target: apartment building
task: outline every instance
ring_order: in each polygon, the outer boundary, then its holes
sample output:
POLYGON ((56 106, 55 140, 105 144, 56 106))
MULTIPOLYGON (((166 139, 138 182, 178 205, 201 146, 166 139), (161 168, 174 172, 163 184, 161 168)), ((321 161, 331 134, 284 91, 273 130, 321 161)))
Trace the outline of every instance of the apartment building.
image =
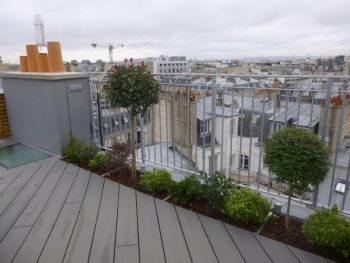
POLYGON ((158 57, 147 57, 146 59, 147 69, 153 73, 184 73, 188 72, 188 67, 186 59, 186 56, 174 56, 162 55, 158 57))

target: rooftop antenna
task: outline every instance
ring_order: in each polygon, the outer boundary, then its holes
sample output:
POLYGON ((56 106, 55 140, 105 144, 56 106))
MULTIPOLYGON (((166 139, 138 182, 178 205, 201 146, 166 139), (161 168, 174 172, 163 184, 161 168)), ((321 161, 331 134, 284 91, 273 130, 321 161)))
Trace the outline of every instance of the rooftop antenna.
POLYGON ((35 36, 36 44, 38 45, 39 53, 42 54, 47 54, 47 47, 45 39, 44 23, 43 16, 40 14, 35 14, 34 17, 34 23, 35 36))

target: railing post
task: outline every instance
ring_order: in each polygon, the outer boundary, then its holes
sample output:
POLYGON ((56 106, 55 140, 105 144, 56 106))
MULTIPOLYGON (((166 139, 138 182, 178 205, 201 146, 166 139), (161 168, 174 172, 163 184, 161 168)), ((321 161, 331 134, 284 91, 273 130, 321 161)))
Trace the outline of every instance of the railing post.
POLYGON ((214 176, 212 175, 214 174, 216 169, 215 156, 215 131, 216 111, 216 86, 215 88, 216 82, 216 78, 214 75, 212 78, 212 92, 211 119, 211 150, 210 167, 210 171, 209 169, 210 176, 214 176))
POLYGON ((145 161, 145 152, 144 135, 144 119, 142 114, 140 114, 140 127, 141 145, 141 155, 142 163, 140 165, 140 172, 143 174, 145 171, 145 166, 146 168, 145 161))
MULTIPOLYGON (((326 132, 328 124, 328 116, 330 103, 331 95, 331 90, 332 86, 333 78, 329 77, 327 80, 327 81, 326 100, 324 108, 324 114, 322 130, 321 135, 321 140, 324 141, 325 141, 326 136, 326 132)), ((312 206, 313 209, 316 209, 317 205, 318 195, 319 189, 319 185, 316 185, 315 190, 313 197, 313 201, 312 206)))
POLYGON ((96 103, 98 110, 98 118, 99 132, 100 142, 100 146, 102 147, 104 146, 103 135, 102 118, 102 113, 100 101, 100 94, 101 93, 97 92, 97 96, 96 103))

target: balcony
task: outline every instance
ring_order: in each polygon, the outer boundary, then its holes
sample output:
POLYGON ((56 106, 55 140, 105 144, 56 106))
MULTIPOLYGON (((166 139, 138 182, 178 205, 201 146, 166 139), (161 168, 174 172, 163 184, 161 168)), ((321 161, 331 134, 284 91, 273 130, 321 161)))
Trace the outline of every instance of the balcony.
MULTIPOLYGON (((28 137, 11 129, 14 135, 13 139, 50 153, 51 157, 10 169, 0 167, 0 252, 3 262, 140 262, 233 262, 275 262, 313 260, 317 262, 327 262, 323 258, 231 226, 142 194, 60 160, 47 143, 35 144, 40 138, 47 139, 37 131, 39 139, 33 133, 35 126, 31 125, 28 137)), ((328 181, 318 187, 317 206, 338 204, 345 216, 349 214, 348 189, 335 191, 338 181, 345 185, 349 184, 349 142, 346 137, 349 100, 335 100, 339 95, 346 99, 347 87, 344 78, 329 78, 326 84, 293 77, 297 82, 296 87, 284 86, 263 76, 258 80, 259 86, 250 87, 256 80, 230 82, 242 76, 188 75, 197 82, 181 85, 180 76, 174 74, 172 80, 163 85, 160 104, 152 106, 147 116, 139 117, 137 123, 140 139, 138 154, 139 164, 145 163, 147 169, 154 167, 163 167, 170 170, 178 180, 189 174, 203 170, 210 172, 219 171, 270 198, 284 199, 283 186, 275 183, 274 178, 261 164, 261 146, 278 125, 303 127, 316 133, 324 140, 328 141, 329 150, 333 153, 334 166, 330 169, 328 181), (306 84, 314 82, 317 89, 303 88, 306 84), (225 79, 224 83, 216 79, 225 79), (258 88, 263 92, 255 92, 258 88)), ((114 140, 126 141, 130 129, 124 118, 128 116, 125 110, 102 106, 104 75, 80 76, 89 79, 89 95, 84 104, 90 111, 81 113, 89 116, 88 125, 78 125, 79 118, 75 118, 75 135, 88 132, 90 141, 97 143, 102 148, 110 148, 114 140)), ((314 195, 310 193, 293 199, 292 213, 302 218, 314 211, 305 207, 313 204, 314 195)), ((71 90, 66 100, 79 99, 71 96, 80 91, 71 90)), ((9 110, 9 122, 17 122, 10 117, 16 116, 8 104, 9 110)), ((43 110, 44 103, 36 114, 49 114, 43 110)), ((63 114, 55 121, 65 123, 63 114)), ((53 132, 48 138, 60 135, 53 132)), ((61 137, 61 144, 67 142, 61 137)), ((9 74, 5 78, 11 79, 9 74)))

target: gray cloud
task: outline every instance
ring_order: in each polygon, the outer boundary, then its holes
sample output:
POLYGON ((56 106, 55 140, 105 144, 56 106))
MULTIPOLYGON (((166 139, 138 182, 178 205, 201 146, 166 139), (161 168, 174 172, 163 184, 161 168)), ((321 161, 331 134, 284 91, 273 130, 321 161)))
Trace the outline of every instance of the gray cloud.
POLYGON ((46 37, 47 41, 60 41, 64 59, 68 61, 73 59, 108 60, 108 49, 101 47, 93 50, 91 43, 102 45, 121 42, 154 42, 155 46, 142 46, 115 48, 114 53, 115 60, 122 60, 125 56, 138 58, 163 54, 202 58, 238 58, 247 56, 268 55, 317 55, 321 54, 326 55, 350 54, 349 36, 350 20, 348 13, 350 2, 346 0, 329 1, 323 0, 296 0, 292 1, 268 0, 263 1, 253 0, 249 1, 227 0, 208 1, 168 0, 170 1, 152 0, 104 1, 80 0, 70 1, 19 0, 7 2, 2 8, 0 19, 1 28, 0 55, 6 61, 17 62, 19 55, 25 54, 25 45, 34 43, 33 15, 38 13, 44 15, 46 37))

